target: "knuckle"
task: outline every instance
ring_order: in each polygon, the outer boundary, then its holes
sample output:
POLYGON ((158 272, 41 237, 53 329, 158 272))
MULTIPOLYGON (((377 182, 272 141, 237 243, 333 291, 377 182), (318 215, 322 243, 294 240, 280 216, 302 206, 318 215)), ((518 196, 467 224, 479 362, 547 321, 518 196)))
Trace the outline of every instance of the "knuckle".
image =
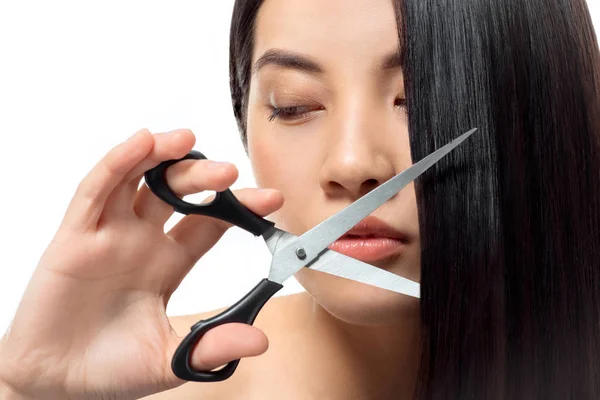
POLYGON ((122 154, 115 154, 115 150, 107 154, 98 164, 98 168, 102 169, 110 176, 119 176, 124 174, 127 170, 126 166, 123 165, 123 163, 119 162, 121 157, 118 157, 122 154))
POLYGON ((195 179, 196 175, 195 174, 187 173, 185 176, 186 185, 182 189, 183 194, 187 194, 199 192, 204 190, 203 183, 199 182, 198 179, 195 179))
POLYGON ((166 179, 173 192, 180 196, 201 192, 205 190, 212 177, 205 169, 201 168, 203 164, 190 160, 186 160, 174 165, 168 169, 166 179))
POLYGON ((77 185, 75 192, 75 197, 76 197, 85 202, 89 205, 94 202, 97 197, 97 193, 98 191, 95 185, 87 180, 84 180, 77 185))

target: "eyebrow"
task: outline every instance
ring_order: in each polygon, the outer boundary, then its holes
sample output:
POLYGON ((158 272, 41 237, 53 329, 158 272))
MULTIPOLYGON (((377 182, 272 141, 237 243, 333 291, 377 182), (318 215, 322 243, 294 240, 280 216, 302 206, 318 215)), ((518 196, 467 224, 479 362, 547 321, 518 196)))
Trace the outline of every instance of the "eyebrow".
POLYGON ((295 69, 306 72, 319 74, 323 72, 323 68, 317 63, 308 57, 288 51, 276 49, 270 49, 263 54, 256 62, 253 67, 252 74, 257 73, 262 68, 267 65, 275 65, 287 68, 295 69))
POLYGON ((400 67, 403 67, 403 61, 404 57, 403 50, 399 49, 399 50, 393 53, 388 55, 384 58, 383 62, 380 67, 383 70, 388 70, 400 67))
MULTIPOLYGON (((255 63, 252 69, 252 75, 256 74, 260 69, 267 65, 276 65, 281 67, 294 69, 310 73, 322 74, 325 70, 318 63, 306 56, 289 51, 278 49, 270 49, 265 52, 255 63)), ((399 50, 384 57, 380 67, 383 70, 387 70, 401 67, 403 63, 403 59, 401 51, 399 50)))

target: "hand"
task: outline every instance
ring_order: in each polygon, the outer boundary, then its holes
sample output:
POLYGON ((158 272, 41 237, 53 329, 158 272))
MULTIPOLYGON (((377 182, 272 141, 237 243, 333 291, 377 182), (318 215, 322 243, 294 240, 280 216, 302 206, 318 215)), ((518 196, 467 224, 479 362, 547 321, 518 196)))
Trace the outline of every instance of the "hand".
MULTIPOLYGON (((171 357, 181 340, 172 329, 165 312, 168 300, 190 269, 220 238, 230 225, 212 218, 194 215, 186 216, 168 232, 164 233, 164 225, 173 212, 172 208, 157 198, 145 185, 138 185, 145 172, 165 160, 181 158, 191 150, 195 142, 194 136, 188 129, 154 135, 143 129, 127 141, 113 148, 89 173, 79 185, 57 232, 42 257, 28 285, 11 326, 0 343, 0 382, 7 382, 12 390, 23 396, 39 399, 133 399, 174 388, 184 383, 173 375, 170 367, 171 357)), ((241 324, 227 324, 211 330, 202 339, 193 353, 191 364, 196 369, 212 369, 238 358, 258 355, 267 350, 267 338, 256 327, 241 324)), ((206 190, 223 191, 238 178, 234 165, 203 160, 184 160, 167 169, 167 184, 180 196, 206 190)), ((245 189, 236 192, 236 197, 257 214, 265 216, 280 208, 283 202, 281 194, 274 190, 245 189)))

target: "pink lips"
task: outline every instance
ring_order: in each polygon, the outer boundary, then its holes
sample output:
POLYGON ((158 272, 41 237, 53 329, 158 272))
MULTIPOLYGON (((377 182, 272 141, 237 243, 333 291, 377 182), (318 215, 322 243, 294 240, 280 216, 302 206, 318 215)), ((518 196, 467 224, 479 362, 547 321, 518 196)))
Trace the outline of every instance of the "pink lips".
POLYGON ((353 258, 366 262, 381 260, 390 257, 399 255, 405 250, 407 243, 407 237, 381 220, 373 216, 368 216, 345 235, 329 246, 330 249, 353 258))

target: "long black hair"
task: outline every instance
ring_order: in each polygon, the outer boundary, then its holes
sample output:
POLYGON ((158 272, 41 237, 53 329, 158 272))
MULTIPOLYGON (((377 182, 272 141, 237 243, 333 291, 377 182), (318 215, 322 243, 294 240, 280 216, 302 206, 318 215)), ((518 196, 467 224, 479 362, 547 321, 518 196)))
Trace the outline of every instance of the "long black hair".
MULTIPOLYGON (((474 126, 480 130, 416 182, 421 242, 421 304, 423 343, 421 366, 415 399, 600 399, 600 53, 585 0, 396 0, 399 38, 403 48, 412 160, 418 160, 474 126)), ((234 112, 244 143, 246 138, 246 117, 255 17, 263 0, 236 0, 232 17, 230 47, 230 79, 234 112)))

